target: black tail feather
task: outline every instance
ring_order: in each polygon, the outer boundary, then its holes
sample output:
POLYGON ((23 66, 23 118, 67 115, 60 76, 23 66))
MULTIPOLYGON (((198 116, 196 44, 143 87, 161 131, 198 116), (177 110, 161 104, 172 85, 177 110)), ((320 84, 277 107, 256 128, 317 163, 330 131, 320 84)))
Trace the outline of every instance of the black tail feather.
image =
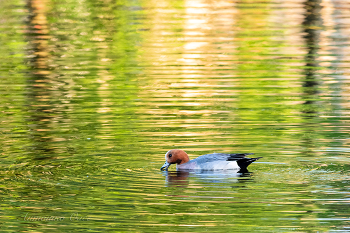
POLYGON ((248 172, 247 167, 253 162, 263 157, 259 157, 257 158, 244 158, 237 160, 237 163, 240 168, 239 174, 240 173, 244 173, 248 172))

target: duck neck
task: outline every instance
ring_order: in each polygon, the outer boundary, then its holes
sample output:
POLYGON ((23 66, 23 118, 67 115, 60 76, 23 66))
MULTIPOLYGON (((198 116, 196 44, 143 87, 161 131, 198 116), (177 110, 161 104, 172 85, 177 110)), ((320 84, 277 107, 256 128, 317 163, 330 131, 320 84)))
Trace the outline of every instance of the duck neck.
POLYGON ((181 154, 176 162, 177 165, 179 165, 189 162, 190 160, 187 154, 188 153, 183 152, 185 153, 181 154))

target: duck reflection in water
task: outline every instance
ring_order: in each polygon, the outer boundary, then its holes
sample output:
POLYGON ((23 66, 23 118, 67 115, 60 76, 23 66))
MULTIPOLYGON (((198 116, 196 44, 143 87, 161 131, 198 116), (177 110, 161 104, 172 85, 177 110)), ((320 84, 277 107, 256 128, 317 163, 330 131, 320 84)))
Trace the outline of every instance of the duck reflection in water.
POLYGON ((189 186, 190 181, 192 177, 197 181, 201 182, 203 185, 203 182, 208 184, 212 184, 214 183, 219 184, 223 184, 244 183, 252 180, 251 173, 248 172, 244 173, 240 173, 229 171, 202 171, 198 172, 178 170, 179 171, 167 171, 163 174, 166 176, 166 181, 168 186, 186 187, 189 186))

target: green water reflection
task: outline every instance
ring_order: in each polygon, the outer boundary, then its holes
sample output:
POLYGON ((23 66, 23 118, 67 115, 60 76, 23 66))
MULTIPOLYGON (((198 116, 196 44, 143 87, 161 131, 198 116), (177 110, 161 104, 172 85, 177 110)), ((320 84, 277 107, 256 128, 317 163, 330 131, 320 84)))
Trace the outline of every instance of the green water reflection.
POLYGON ((4 232, 89 232, 109 231, 164 232, 294 232, 309 232, 350 231, 349 203, 349 113, 348 94, 349 7, 346 1, 321 1, 317 0, 295 1, 207 1, 195 0, 173 1, 73 1, 65 0, 17 1, 0 2, 0 53, 2 57, 0 65, 1 175, 1 194, 0 225, 4 232), (164 162, 164 153, 173 148, 185 149, 192 158, 206 153, 219 152, 252 152, 263 159, 251 165, 249 174, 159 172, 159 168, 164 162))

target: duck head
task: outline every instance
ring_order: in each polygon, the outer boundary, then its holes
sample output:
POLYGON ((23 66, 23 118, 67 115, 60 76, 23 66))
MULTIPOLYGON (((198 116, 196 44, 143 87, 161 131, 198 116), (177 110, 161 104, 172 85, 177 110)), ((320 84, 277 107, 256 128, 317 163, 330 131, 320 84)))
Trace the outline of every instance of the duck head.
POLYGON ((165 154, 165 160, 166 160, 163 166, 162 166, 160 170, 163 171, 163 170, 167 171, 169 166, 172 164, 182 164, 186 163, 190 160, 189 157, 185 151, 178 149, 172 149, 165 154))

